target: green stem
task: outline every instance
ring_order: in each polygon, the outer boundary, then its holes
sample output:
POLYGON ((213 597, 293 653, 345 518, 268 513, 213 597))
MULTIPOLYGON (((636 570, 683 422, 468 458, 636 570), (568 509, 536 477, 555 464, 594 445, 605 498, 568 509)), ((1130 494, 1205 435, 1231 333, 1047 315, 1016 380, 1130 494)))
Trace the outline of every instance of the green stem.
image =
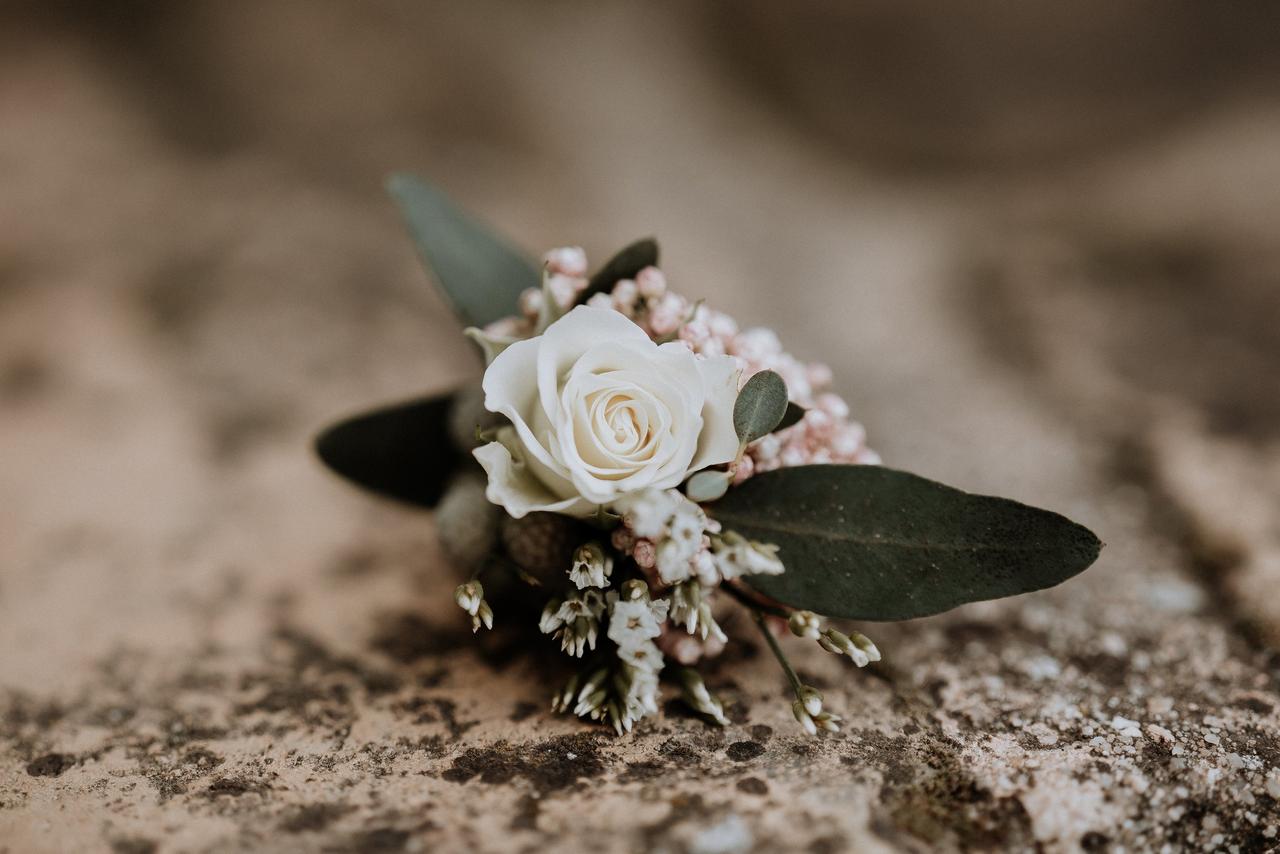
POLYGON ((754 621, 767 642, 773 654, 786 674, 796 696, 799 700, 803 686, 794 670, 790 664, 773 634, 765 623, 763 614, 758 610, 753 609, 752 614, 754 621))

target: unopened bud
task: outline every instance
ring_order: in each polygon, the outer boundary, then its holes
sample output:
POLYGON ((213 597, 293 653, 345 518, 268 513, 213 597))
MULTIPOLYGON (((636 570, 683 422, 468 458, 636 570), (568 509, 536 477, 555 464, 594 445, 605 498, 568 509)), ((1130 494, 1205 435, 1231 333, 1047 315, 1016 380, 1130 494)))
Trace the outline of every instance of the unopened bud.
POLYGON ((867 659, 871 662, 877 662, 881 660, 881 654, 876 645, 868 638, 860 633, 854 632, 850 637, 853 644, 866 655, 867 659))
POLYGON ((569 710, 574 705, 574 699, 579 687, 580 675, 575 673, 560 690, 553 695, 551 708, 553 712, 562 713, 569 710))
POLYGON ((850 637, 835 629, 828 629, 822 633, 818 640, 819 644, 827 651, 837 655, 848 655, 857 667, 864 667, 871 660, 866 652, 857 645, 850 637))
POLYGON ((822 712, 823 706, 823 699, 821 693, 810 686, 802 686, 797 695, 798 700, 802 703, 806 711, 812 716, 817 716, 822 712))
POLYGON ((625 601, 634 601, 648 598, 648 589, 644 582, 636 579, 632 579, 624 583, 620 589, 620 598, 625 601))
POLYGON ((477 610, 477 614, 472 615, 472 627, 473 633, 477 632, 482 625, 487 629, 491 629, 493 624, 493 613, 488 603, 482 600, 477 610))
POLYGON ((455 589, 454 596, 456 603, 471 616, 475 616, 483 600, 484 591, 479 581, 472 581, 460 585, 455 589))
POLYGON ((802 638, 817 639, 821 632, 821 620, 813 611, 801 610, 792 612, 788 620, 788 626, 793 635, 802 638))
POLYGON ((817 727, 828 732, 839 732, 840 726, 841 718, 833 714, 825 711, 813 717, 817 727))
POLYGON ((539 622, 539 630, 545 634, 551 634, 563 625, 563 620, 560 619, 558 613, 561 607, 562 602, 559 598, 553 597, 547 603, 542 612, 539 622))
POLYGON ((793 714, 806 733, 812 736, 817 734, 817 727, 813 719, 807 711, 801 701, 797 700, 792 705, 793 714))
POLYGON ((721 702, 710 693, 700 675, 691 668, 682 668, 679 673, 683 697, 688 705, 698 712, 710 717, 722 726, 728 725, 729 721, 725 715, 721 702))

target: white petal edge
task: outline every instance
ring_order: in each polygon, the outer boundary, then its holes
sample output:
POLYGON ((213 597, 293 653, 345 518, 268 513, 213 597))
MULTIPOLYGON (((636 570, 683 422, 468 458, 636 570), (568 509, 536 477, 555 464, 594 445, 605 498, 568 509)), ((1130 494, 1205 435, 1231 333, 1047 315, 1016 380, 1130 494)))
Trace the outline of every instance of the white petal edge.
POLYGON ((490 502, 502 507, 514 518, 521 518, 532 512, 552 512, 585 518, 595 512, 596 506, 580 498, 558 499, 528 472, 526 465, 514 458, 509 448, 500 441, 495 441, 475 449, 472 454, 484 469, 488 477, 486 497, 490 502))
POLYGON ((705 391, 705 401, 703 411, 703 428, 697 451, 690 466, 691 471, 729 462, 736 457, 739 443, 733 422, 733 411, 738 392, 738 368, 736 360, 730 356, 718 356, 696 360, 703 380, 705 391))
POLYGON ((540 336, 513 343, 496 356, 485 372, 482 382, 486 409, 506 416, 514 427, 529 454, 549 470, 567 479, 567 474, 548 449, 535 437, 532 426, 526 419, 534 415, 538 402, 536 381, 540 336))

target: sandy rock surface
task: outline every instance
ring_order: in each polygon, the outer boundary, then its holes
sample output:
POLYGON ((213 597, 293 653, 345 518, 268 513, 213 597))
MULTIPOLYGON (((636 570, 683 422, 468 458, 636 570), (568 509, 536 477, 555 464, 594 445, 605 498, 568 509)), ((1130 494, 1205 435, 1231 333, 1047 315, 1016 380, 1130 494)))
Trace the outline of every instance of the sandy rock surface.
POLYGON ((266 4, 252 20, 219 3, 112 14, 17 7, 0 48, 0 851, 638 851, 1210 850, 1263 851, 1280 844, 1280 429, 1276 392, 1280 107, 1256 89, 1148 130, 1030 171, 913 175, 850 152, 748 84, 718 18, 682 6, 664 23, 631 8, 484 3, 436 10, 266 4), (1108 544, 1095 568, 1052 591, 904 624, 864 626, 886 658, 858 673, 796 643, 794 660, 849 725, 838 735, 808 740, 789 717, 785 682, 743 621, 725 627, 738 640, 707 673, 733 724, 712 729, 674 703, 625 739, 546 711, 561 665, 507 626, 475 640, 448 595, 456 580, 439 554, 433 518, 358 494, 322 470, 307 447, 314 430, 340 413, 473 380, 478 370, 456 327, 423 279, 378 182, 395 167, 428 173, 533 250, 574 241, 597 259, 639 234, 658 234, 673 287, 775 328, 800 356, 825 359, 886 462, 976 491, 1000 493, 1062 511, 1095 529, 1108 544))

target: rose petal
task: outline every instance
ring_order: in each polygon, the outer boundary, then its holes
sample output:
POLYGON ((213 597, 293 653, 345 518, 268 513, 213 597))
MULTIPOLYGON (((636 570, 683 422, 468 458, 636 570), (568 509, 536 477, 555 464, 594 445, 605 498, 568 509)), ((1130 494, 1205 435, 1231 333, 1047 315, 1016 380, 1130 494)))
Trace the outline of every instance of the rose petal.
POLYGON ((737 398, 738 388, 737 380, 738 368, 736 360, 732 356, 706 357, 696 362, 704 383, 705 401, 703 412, 703 427, 699 440, 698 449, 690 466, 691 471, 729 462, 737 456, 738 440, 733 422, 733 409, 737 398))
POLYGON ((564 467, 553 457, 549 449, 537 438, 531 425, 525 420, 527 415, 536 414, 537 400, 537 368, 541 336, 513 343, 496 356, 485 372, 482 383, 486 409, 507 416, 530 455, 546 468, 566 478, 564 467))
POLYGON ((490 502, 503 507, 513 518, 521 518, 529 513, 538 511, 555 512, 584 518, 595 512, 596 506, 578 497, 558 499, 528 469, 513 431, 508 428, 498 432, 499 441, 494 441, 475 449, 473 455, 484 469, 488 477, 486 496, 490 502))
POLYGON ((538 338, 536 367, 537 389, 543 408, 554 423, 559 406, 560 385, 566 374, 587 351, 600 344, 611 342, 640 342, 651 343, 645 332, 632 321, 616 311, 586 306, 578 306, 555 322, 538 338))

